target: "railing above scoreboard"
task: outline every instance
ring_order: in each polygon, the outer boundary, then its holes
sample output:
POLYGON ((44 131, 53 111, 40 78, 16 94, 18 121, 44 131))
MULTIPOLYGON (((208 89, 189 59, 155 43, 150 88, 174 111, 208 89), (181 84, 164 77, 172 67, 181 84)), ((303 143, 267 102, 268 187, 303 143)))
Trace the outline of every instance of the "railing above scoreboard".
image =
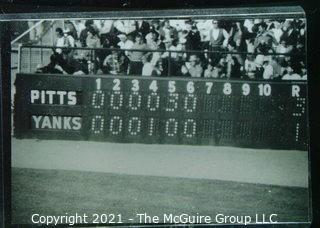
MULTIPOLYGON (((293 85, 297 84, 302 85, 307 85, 307 81, 305 80, 272 80, 268 81, 259 79, 253 79, 249 81, 245 81, 240 79, 224 78, 190 78, 192 77, 187 78, 174 76, 170 77, 159 77, 153 76, 143 77, 140 75, 116 75, 104 74, 96 75, 98 74, 86 75, 80 75, 60 74, 49 74, 56 77, 73 78, 71 77, 84 78, 93 78, 118 79, 123 80, 121 79, 136 80, 134 79, 142 80, 146 80, 150 81, 154 80, 161 81, 176 81, 187 82, 191 81, 196 82, 208 82, 231 83, 247 83, 245 82, 252 84, 267 83, 271 85, 274 84, 293 85)), ((36 74, 32 73, 23 73, 23 77, 28 77, 36 74)))

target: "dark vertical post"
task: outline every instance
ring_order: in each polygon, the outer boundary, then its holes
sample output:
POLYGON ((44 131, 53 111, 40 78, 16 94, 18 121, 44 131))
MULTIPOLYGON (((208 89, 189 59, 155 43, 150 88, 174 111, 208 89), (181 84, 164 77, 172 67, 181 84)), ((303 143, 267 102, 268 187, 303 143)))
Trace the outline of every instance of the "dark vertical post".
POLYGON ((171 68, 171 51, 169 51, 168 64, 168 75, 166 76, 170 77, 171 75, 170 76, 171 68))
POLYGON ((2 21, 0 24, 0 48, 1 52, 0 65, 1 71, 0 76, 1 80, 0 87, 0 105, 1 109, 0 122, 0 142, 1 148, 0 146, 2 156, 0 156, 0 163, 3 165, 0 165, 0 202, 4 205, 0 211, 0 227, 11 227, 11 127, 12 129, 11 120, 11 62, 11 37, 10 26, 12 22, 6 22, 2 21))
POLYGON ((32 58, 31 53, 31 47, 29 47, 29 73, 31 73, 31 56, 32 58))

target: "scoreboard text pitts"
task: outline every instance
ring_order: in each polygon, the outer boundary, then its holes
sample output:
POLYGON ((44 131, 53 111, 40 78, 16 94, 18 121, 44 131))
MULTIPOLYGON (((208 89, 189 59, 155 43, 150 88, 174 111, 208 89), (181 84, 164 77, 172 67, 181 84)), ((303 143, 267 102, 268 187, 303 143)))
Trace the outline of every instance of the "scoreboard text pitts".
POLYGON ((25 129, 20 137, 27 137, 29 131, 31 137, 41 137, 42 132, 47 131, 46 137, 57 135, 61 132, 73 132, 78 135, 79 139, 105 140, 109 141, 155 143, 238 145, 249 146, 253 143, 266 147, 275 145, 282 146, 287 143, 305 145, 307 140, 306 107, 306 82, 281 82, 249 81, 187 79, 163 79, 147 77, 109 77, 105 76, 97 77, 91 76, 83 77, 47 75, 19 75, 20 81, 24 77, 42 83, 16 83, 28 98, 24 107, 29 119, 29 124, 23 124, 25 129))

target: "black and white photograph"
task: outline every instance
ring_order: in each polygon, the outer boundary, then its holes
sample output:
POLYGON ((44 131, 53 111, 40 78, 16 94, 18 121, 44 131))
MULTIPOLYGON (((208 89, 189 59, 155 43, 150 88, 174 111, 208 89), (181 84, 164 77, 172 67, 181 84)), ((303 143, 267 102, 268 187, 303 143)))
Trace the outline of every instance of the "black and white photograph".
POLYGON ((182 224, 233 225, 299 223, 304 227, 311 222, 308 102, 308 76, 306 50, 307 19, 302 7, 253 7, 197 10, 161 10, 85 13, 24 15, 9 22, 11 42, 11 224, 46 226, 69 225, 95 226, 102 225, 167 225, 182 224))

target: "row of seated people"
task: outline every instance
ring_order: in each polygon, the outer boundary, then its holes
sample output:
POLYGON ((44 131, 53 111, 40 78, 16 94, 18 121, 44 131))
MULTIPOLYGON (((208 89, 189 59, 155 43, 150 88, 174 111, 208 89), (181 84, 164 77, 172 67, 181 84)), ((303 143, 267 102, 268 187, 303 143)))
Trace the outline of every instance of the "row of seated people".
POLYGON ((117 48, 111 47, 111 49, 97 49, 91 50, 85 49, 54 48, 48 65, 38 67, 37 73, 80 74, 102 74, 125 75, 160 76, 200 77, 211 78, 225 78, 264 79, 281 79, 302 80, 306 79, 306 71, 303 60, 303 56, 293 56, 281 54, 273 55, 268 55, 236 52, 234 43, 230 42, 226 53, 208 52, 182 52, 168 51, 124 50, 117 48))
POLYGON ((82 70, 76 73, 100 73, 145 75, 207 77, 235 77, 262 78, 266 79, 275 78, 282 78, 289 72, 297 78, 305 76, 305 58, 304 54, 305 34, 305 22, 301 20, 275 20, 251 19, 239 21, 195 20, 140 20, 136 21, 130 20, 88 20, 84 22, 78 21, 66 21, 67 30, 63 31, 60 27, 56 29, 56 39, 55 46, 65 48, 69 47, 108 48, 119 49, 123 52, 112 53, 112 51, 82 51, 62 53, 60 49, 56 49, 49 66, 58 65, 52 63, 57 62, 72 69, 81 66, 82 70), (207 51, 224 52, 241 52, 249 54, 222 54, 206 53, 207 51), (192 50, 199 50, 194 57, 192 50), (62 64, 63 60, 70 64, 62 64), (134 49, 140 51, 129 51, 134 49), (60 53, 63 56, 57 57, 60 53))

